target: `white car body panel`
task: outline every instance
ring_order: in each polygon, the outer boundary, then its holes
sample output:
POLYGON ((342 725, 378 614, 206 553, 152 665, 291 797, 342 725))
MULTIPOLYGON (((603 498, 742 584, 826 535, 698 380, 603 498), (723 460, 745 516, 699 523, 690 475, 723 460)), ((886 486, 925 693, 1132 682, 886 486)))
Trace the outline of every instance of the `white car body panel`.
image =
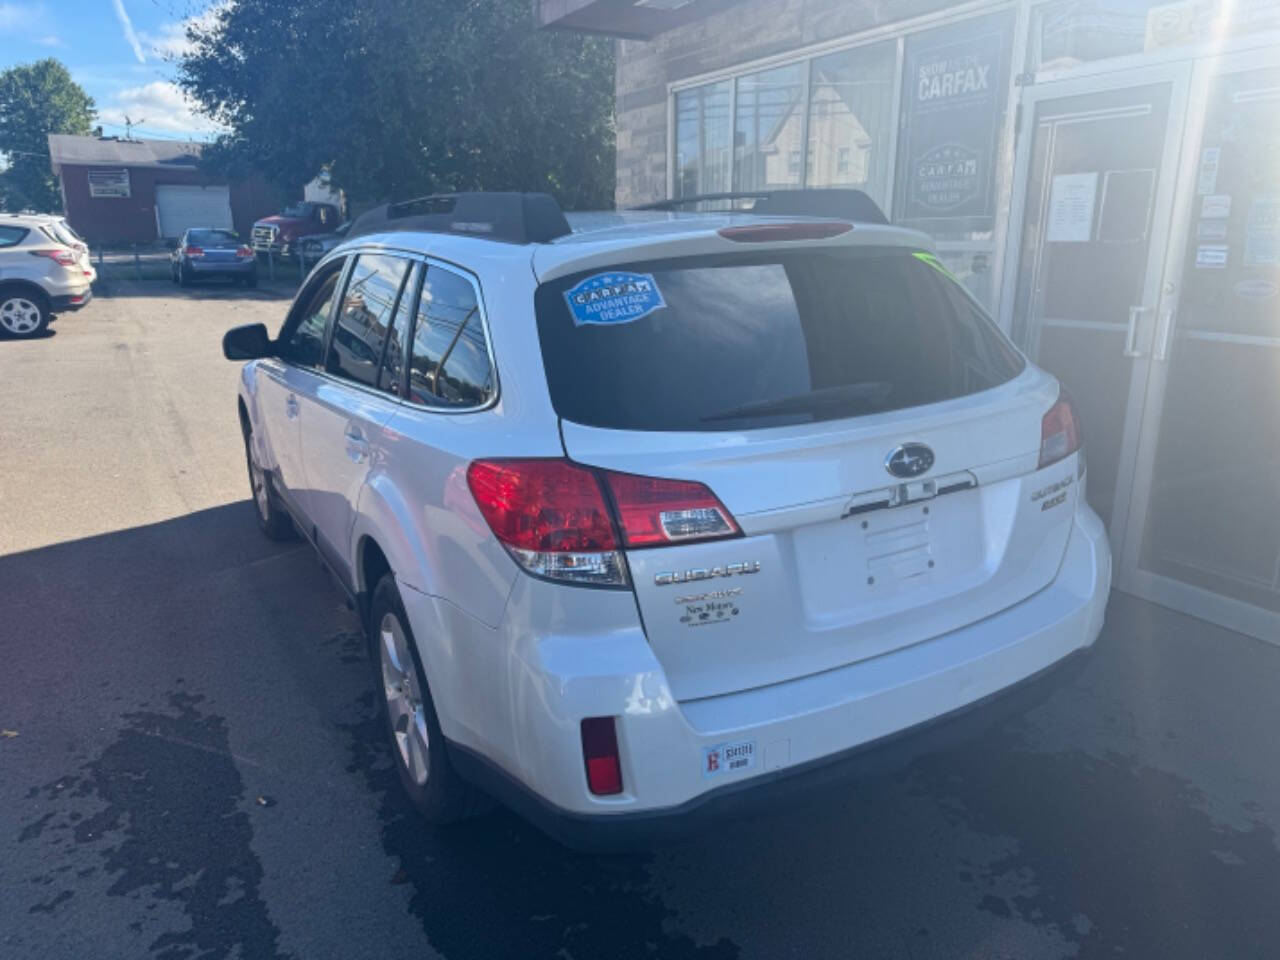
POLYGON ((26 283, 38 288, 53 301, 59 298, 83 298, 90 290, 91 284, 96 275, 89 258, 88 248, 82 244, 72 246, 51 238, 41 229, 48 227, 56 218, 36 215, 0 215, 0 225, 20 227, 29 230, 28 234, 15 246, 0 247, 0 281, 26 283), (32 250, 57 250, 69 250, 76 258, 76 264, 63 266, 51 259, 32 255, 32 250))
MULTIPOLYGON (((538 283, 582 270, 651 258, 742 250, 715 230, 752 217, 662 217, 529 247, 450 235, 402 233, 349 239, 315 268, 360 250, 396 251, 470 274, 478 284, 499 390, 489 407, 459 412, 428 408, 274 359, 250 362, 240 383, 261 463, 273 472, 310 536, 318 531, 338 558, 334 570, 356 596, 373 589, 363 568, 365 544, 375 542, 395 574, 445 735, 554 808, 573 814, 617 814, 679 807, 724 784, 807 763, 921 724, 1013 685, 1094 642, 1100 630, 1112 572, 1105 531, 1083 497, 1078 453, 1038 470, 1041 419, 1057 398, 1056 380, 1032 366, 1000 387, 937 404, 858 418, 750 431, 640 433, 561 422, 551 402, 532 303, 538 283), (479 458, 566 457, 616 471, 706 483, 741 524, 742 538, 630 551, 631 590, 592 589, 541 580, 524 573, 490 531, 466 484, 467 465, 479 458), (928 477, 972 474, 976 487, 887 509, 848 514, 859 495, 891 487, 884 457, 904 441, 928 443, 938 458, 928 477), (591 716, 617 716, 624 793, 596 797, 586 784, 579 724, 591 716), (739 588, 737 622, 693 630, 679 622, 685 594, 739 588), (752 767, 709 778, 702 767, 706 747, 749 740, 757 749, 752 767), (718 567, 758 561, 760 572, 681 585, 656 585, 659 572, 718 567), (1046 510, 1039 492, 1056 484, 1067 495, 1046 510), (346 435, 354 424, 366 442, 355 451, 346 435)), ((835 243, 928 247, 924 236, 893 228, 858 225, 835 243)), ((792 249, 831 240, 777 244, 792 249)))

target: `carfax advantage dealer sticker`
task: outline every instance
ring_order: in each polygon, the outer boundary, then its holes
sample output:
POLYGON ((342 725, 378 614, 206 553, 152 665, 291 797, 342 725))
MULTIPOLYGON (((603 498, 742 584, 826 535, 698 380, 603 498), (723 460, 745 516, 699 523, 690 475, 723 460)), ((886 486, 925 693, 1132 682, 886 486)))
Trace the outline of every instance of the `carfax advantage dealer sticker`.
POLYGON ((636 321, 666 305, 653 275, 618 271, 598 274, 585 279, 563 294, 573 317, 575 326, 623 324, 636 321))

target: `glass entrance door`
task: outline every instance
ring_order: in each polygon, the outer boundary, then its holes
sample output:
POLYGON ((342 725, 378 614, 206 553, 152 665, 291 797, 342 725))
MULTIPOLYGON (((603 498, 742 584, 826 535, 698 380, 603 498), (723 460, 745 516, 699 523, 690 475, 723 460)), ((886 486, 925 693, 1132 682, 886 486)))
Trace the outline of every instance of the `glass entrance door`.
POLYGON ((1031 88, 1023 96, 1018 179, 1025 186, 1014 194, 1025 198, 1014 286, 1009 324, 1013 337, 1035 362, 1057 375, 1071 395, 1082 419, 1088 468, 1087 498, 1109 527, 1114 550, 1118 556, 1127 513, 1158 306, 1190 67, 1178 64, 1031 88))
POLYGON ((1204 60, 1197 66, 1189 109, 1190 123, 1176 201, 1176 221, 1165 273, 1167 280, 1152 349, 1152 370, 1137 462, 1131 520, 1119 569, 1122 586, 1148 598, 1259 637, 1280 641, 1280 73, 1273 51, 1204 60))

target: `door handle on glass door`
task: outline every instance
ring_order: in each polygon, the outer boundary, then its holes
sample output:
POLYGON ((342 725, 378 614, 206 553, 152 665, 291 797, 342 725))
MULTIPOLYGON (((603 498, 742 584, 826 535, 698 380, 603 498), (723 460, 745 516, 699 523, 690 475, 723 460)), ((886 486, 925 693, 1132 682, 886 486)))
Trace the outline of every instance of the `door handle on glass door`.
POLYGON ((1157 336, 1156 359, 1162 362, 1167 362, 1175 317, 1175 308, 1169 307, 1161 312, 1159 330, 1157 336))
POLYGON ((1149 312, 1152 308, 1144 306, 1130 306, 1126 337, 1123 355, 1129 358, 1138 358, 1144 355, 1137 346, 1139 319, 1143 314, 1149 312))
POLYGON ((288 419, 297 419, 299 412, 299 407, 297 399, 295 395, 291 393, 287 396, 285 404, 286 408, 286 415, 288 419))

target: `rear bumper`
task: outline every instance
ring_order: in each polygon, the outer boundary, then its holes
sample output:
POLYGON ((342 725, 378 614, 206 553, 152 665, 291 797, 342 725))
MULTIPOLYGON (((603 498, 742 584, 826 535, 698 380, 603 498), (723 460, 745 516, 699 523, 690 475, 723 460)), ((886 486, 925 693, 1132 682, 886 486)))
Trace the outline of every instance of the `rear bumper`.
POLYGON ((194 276, 244 276, 253 274, 256 270, 256 259, 247 259, 232 261, 209 262, 194 259, 188 262, 187 267, 194 276))
MULTIPOLYGON (((567 630, 563 588, 519 577, 500 630, 472 627, 475 637, 462 637, 468 626, 442 606, 433 609, 444 635, 456 638, 447 668, 456 671, 436 697, 458 771, 571 846, 624 846, 683 835, 708 819, 772 806, 796 791, 872 770, 890 769, 1031 704, 1069 676, 1057 667, 1082 658, 1100 632, 1111 580, 1111 559, 1103 525, 1087 507, 1079 508, 1057 578, 1036 594, 986 620, 905 648, 815 675, 733 694, 677 703, 639 625, 623 627, 621 607, 635 602, 627 593, 582 590, 573 604, 600 621, 616 602, 616 629, 578 634, 567 630), (598 798, 587 790, 579 731, 582 717, 616 716, 625 793, 598 798), (707 770, 709 750, 750 742, 754 761, 744 768, 707 770), (453 690, 475 689, 482 682, 494 697, 453 699, 453 690), (529 625, 555 623, 555 632, 533 636, 529 625), (460 665, 459 658, 482 655, 486 661, 460 665)), ((429 677, 441 671, 428 662, 429 677)))
POLYGON ((51 312, 58 313, 79 310, 88 304, 93 298, 92 288, 87 286, 80 292, 51 297, 51 312))
POLYGON ((1079 676, 1094 649, 1093 644, 1076 650, 1042 670, 987 697, 903 731, 801 764, 771 771, 710 790, 674 807, 617 814, 584 814, 556 807, 474 750, 449 742, 450 758, 458 773, 565 845, 585 851, 629 850, 688 838, 721 826, 728 820, 779 811, 817 791, 889 774, 907 767, 914 759, 971 741, 1004 720, 1021 715, 1079 676))

